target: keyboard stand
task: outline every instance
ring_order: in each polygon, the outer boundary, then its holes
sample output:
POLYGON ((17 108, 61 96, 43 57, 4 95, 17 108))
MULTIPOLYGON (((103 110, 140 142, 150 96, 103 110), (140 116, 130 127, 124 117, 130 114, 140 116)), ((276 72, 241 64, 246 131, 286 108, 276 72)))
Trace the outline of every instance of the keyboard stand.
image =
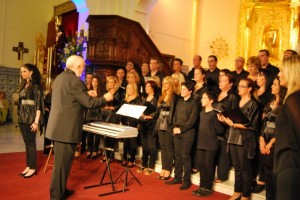
MULTIPOLYGON (((111 184, 112 188, 112 192, 110 192, 97 195, 100 196, 104 196, 117 193, 124 192, 128 190, 128 189, 116 190, 114 184, 116 183, 113 180, 113 179, 110 166, 113 154, 114 154, 115 148, 117 143, 117 139, 113 147, 113 151, 110 155, 108 158, 107 155, 106 149, 104 144, 104 155, 106 158, 106 167, 102 176, 99 184, 97 184, 89 186, 85 186, 84 189, 87 189, 100 186, 111 184), (106 174, 108 170, 108 174, 110 181, 108 182, 103 183, 104 179, 106 175, 106 174)), ((108 136, 103 136, 103 141, 105 145, 106 143, 106 137, 108 136)))

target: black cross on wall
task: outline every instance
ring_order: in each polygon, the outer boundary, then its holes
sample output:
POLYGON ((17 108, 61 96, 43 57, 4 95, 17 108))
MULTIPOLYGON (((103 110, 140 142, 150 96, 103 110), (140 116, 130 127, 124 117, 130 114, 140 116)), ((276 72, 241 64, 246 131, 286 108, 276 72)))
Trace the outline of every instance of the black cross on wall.
POLYGON ((29 51, 28 49, 24 47, 24 43, 23 42, 19 42, 19 45, 17 47, 13 47, 13 51, 18 53, 18 60, 23 60, 23 55, 24 53, 28 53, 29 51))

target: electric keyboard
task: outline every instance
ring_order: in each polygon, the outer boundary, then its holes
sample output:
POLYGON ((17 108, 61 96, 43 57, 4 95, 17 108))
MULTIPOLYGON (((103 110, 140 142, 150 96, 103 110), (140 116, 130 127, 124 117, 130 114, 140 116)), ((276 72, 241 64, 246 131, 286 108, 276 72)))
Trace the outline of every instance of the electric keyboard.
POLYGON ((104 122, 91 122, 93 123, 84 124, 83 126, 83 130, 89 132, 90 132, 101 135, 119 139, 120 138, 130 138, 137 137, 138 133, 138 132, 137 128, 132 127, 119 124, 116 124, 104 122))

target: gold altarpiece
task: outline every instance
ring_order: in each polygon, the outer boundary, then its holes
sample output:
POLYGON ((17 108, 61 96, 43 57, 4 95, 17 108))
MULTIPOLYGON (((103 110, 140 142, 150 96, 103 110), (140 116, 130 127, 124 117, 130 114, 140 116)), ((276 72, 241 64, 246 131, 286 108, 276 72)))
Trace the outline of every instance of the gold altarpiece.
POLYGON ((299 10, 300 4, 299 0, 242 0, 239 16, 239 20, 237 44, 237 55, 241 55, 246 58, 257 55, 260 49, 265 49, 269 50, 271 63, 276 65, 282 60, 283 52, 287 49, 292 49, 297 51, 299 47, 299 10))

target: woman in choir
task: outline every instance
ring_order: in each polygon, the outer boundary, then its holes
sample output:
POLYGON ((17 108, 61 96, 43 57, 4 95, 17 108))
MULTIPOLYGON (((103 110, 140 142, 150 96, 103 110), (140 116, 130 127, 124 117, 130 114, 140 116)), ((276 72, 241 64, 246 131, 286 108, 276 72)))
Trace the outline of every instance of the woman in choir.
MULTIPOLYGON (((229 74, 225 74, 221 76, 220 77, 219 84, 219 88, 221 92, 217 95, 217 101, 215 107, 221 111, 225 111, 232 110, 238 107, 239 99, 239 98, 233 90, 234 80, 233 76, 229 74)), ((217 173, 216 183, 220 183, 227 180, 228 178, 231 165, 230 158, 230 154, 228 154, 227 148, 228 128, 229 128, 225 123, 224 131, 222 135, 221 133, 218 137, 219 141, 219 146, 216 158, 217 171, 216 175, 217 173)))
MULTIPOLYGON (((116 113, 121 106, 124 98, 125 98, 125 93, 123 89, 119 87, 118 80, 119 79, 115 76, 109 76, 107 77, 106 88, 107 92, 111 92, 114 93, 114 97, 113 101, 109 102, 107 102, 105 107, 101 108, 101 117, 104 122, 119 124, 120 122, 120 118, 116 114, 116 113)), ((106 157, 104 156, 101 161, 104 162, 108 159, 107 158, 113 158, 113 149, 117 140, 111 137, 106 137, 105 141, 106 157)))
POLYGON ((143 150, 142 155, 142 167, 138 169, 138 173, 139 172, 145 171, 144 175, 149 175, 154 172, 155 165, 157 157, 158 150, 157 147, 157 135, 154 134, 154 126, 156 121, 154 118, 156 111, 157 104, 158 98, 157 93, 158 87, 155 81, 149 79, 146 83, 145 87, 145 91, 147 95, 143 100, 142 105, 147 106, 147 108, 141 117, 140 126, 141 124, 141 129, 140 134, 141 132, 142 150, 143 150))
POLYGON ((242 121, 238 123, 232 120, 221 115, 219 116, 219 120, 225 123, 230 126, 228 138, 227 142, 229 145, 229 149, 233 166, 235 171, 235 175, 234 192, 230 199, 231 200, 237 199, 248 200, 251 194, 251 188, 253 172, 252 167, 252 160, 256 153, 256 135, 258 131, 258 123, 260 115, 259 107, 258 103, 252 96, 255 86, 254 82, 248 78, 242 78, 238 84, 238 90, 240 98, 239 105, 240 110, 247 119, 247 121, 242 121))
POLYGON ((286 87, 280 86, 280 82, 279 77, 276 77, 273 82, 272 89, 272 98, 265 108, 263 112, 263 116, 264 116, 263 120, 262 133, 259 139, 260 155, 259 159, 261 164, 264 168, 265 175, 266 195, 266 200, 275 200, 275 184, 273 174, 274 150, 275 140, 276 142, 275 135, 275 122, 276 118, 279 114, 282 108, 283 102, 286 92, 286 87))
MULTIPOLYGON (((101 136, 98 134, 93 133, 89 132, 87 136, 87 141, 88 147, 86 157, 89 158, 94 159, 98 157, 100 153, 99 150, 99 148, 101 136)), ((87 109, 85 118, 86 122, 87 123, 88 123, 96 121, 102 121, 100 113, 100 108, 97 108, 93 109, 87 109)), ((104 94, 101 88, 101 80, 99 77, 95 76, 92 79, 92 88, 91 90, 95 92, 96 95, 97 93, 97 97, 101 97, 104 94)))
POLYGON ((198 119, 199 111, 199 104, 192 96, 194 89, 194 82, 188 81, 181 84, 181 98, 177 101, 172 122, 174 143, 175 161, 175 172, 174 179, 165 183, 169 185, 178 184, 182 184, 179 188, 180 190, 184 190, 188 189, 191 185, 191 172, 192 168, 191 163, 191 148, 194 141, 195 129, 195 124, 198 119))
POLYGON ((173 111, 174 113, 176 103, 179 97, 175 94, 174 79, 170 76, 168 76, 163 79, 162 86, 162 93, 158 101, 158 107, 156 115, 158 118, 155 127, 155 131, 158 132, 159 142, 161 149, 162 170, 157 178, 164 180, 169 180, 172 169, 174 154, 174 146, 173 131, 171 127, 173 118, 173 111))
MULTIPOLYGON (((193 98, 199 103, 199 112, 200 112, 202 108, 202 104, 201 100, 203 93, 207 90, 207 86, 205 82, 205 75, 206 71, 202 68, 195 68, 194 71, 194 81, 196 82, 195 86, 195 90, 193 94, 193 98)), ((196 132, 194 140, 192 147, 191 153, 192 165, 192 172, 190 173, 194 174, 198 172, 200 170, 196 169, 199 168, 199 167, 195 165, 195 156, 197 141, 198 133, 197 135, 199 124, 199 118, 196 123, 195 128, 196 132)))
POLYGON ((249 73, 248 78, 249 78, 254 81, 256 81, 258 76, 258 72, 261 68, 261 64, 260 59, 256 56, 252 56, 248 58, 247 63, 248 71, 249 73))
POLYGON ((22 77, 19 95, 18 114, 18 121, 19 125, 25 145, 26 149, 26 168, 18 175, 24 178, 30 178, 36 174, 37 166, 36 136, 43 113, 43 93, 41 87, 41 75, 38 69, 35 65, 29 64, 24 64, 21 68, 21 77, 22 77))
POLYGON ((282 68, 279 74, 280 80, 280 84, 288 88, 282 111, 277 117, 275 122, 276 130, 276 139, 274 157, 274 172, 276 176, 276 200, 292 200, 299 199, 300 195, 299 185, 300 175, 300 103, 300 56, 293 56, 283 60, 282 68))
POLYGON ((134 70, 130 70, 132 71, 127 72, 127 83, 133 83, 137 84, 139 95, 140 96, 144 93, 142 92, 146 90, 144 88, 141 84, 141 80, 140 75, 134 70))
MULTIPOLYGON (((135 158, 137 146, 137 138, 126 138, 125 140, 124 138, 123 155, 123 159, 122 166, 124 166, 133 167, 134 165, 135 158), (127 156, 127 154, 129 154, 129 159, 127 156), (128 163, 127 162, 128 159, 128 163)), ((135 83, 129 82, 126 87, 126 92, 125 96, 124 103, 134 105, 140 105, 141 103, 141 98, 139 97, 137 84, 135 83)), ((133 118, 131 117, 121 116, 121 121, 123 125, 128 126, 134 127, 138 128, 138 119, 133 118)))
POLYGON ((198 135, 196 147, 196 153, 195 160, 200 171, 200 181, 199 188, 191 193, 197 196, 204 197, 212 195, 212 190, 214 179, 214 164, 216 153, 219 147, 219 141, 217 136, 223 133, 224 128, 221 122, 217 119, 217 115, 213 108, 213 104, 216 100, 216 96, 213 92, 205 91, 202 97, 202 103, 203 109, 200 113, 200 120, 199 124, 200 124, 198 131, 198 135))
POLYGON ((194 80, 196 81, 194 94, 193 95, 194 98, 197 99, 200 105, 200 110, 201 108, 201 99, 204 92, 207 88, 207 86, 205 82, 205 77, 206 71, 202 68, 195 68, 194 73, 194 80))
MULTIPOLYGON (((254 96, 259 103, 261 112, 265 107, 266 107, 272 96, 271 93, 271 87, 273 80, 271 71, 268 69, 260 69, 258 73, 258 76, 256 81, 257 87, 254 92, 254 96)), ((265 176, 264 169, 260 162, 258 157, 259 153, 259 148, 257 148, 257 154, 257 155, 253 161, 254 170, 253 177, 253 187, 252 192, 254 193, 258 193, 265 189, 265 176), (258 175, 258 180, 257 178, 258 175)), ((260 134, 258 132, 256 143, 257 141, 257 147, 259 146, 259 136, 260 134)), ((260 126, 259 131, 261 128, 261 123, 258 125, 260 126)))

